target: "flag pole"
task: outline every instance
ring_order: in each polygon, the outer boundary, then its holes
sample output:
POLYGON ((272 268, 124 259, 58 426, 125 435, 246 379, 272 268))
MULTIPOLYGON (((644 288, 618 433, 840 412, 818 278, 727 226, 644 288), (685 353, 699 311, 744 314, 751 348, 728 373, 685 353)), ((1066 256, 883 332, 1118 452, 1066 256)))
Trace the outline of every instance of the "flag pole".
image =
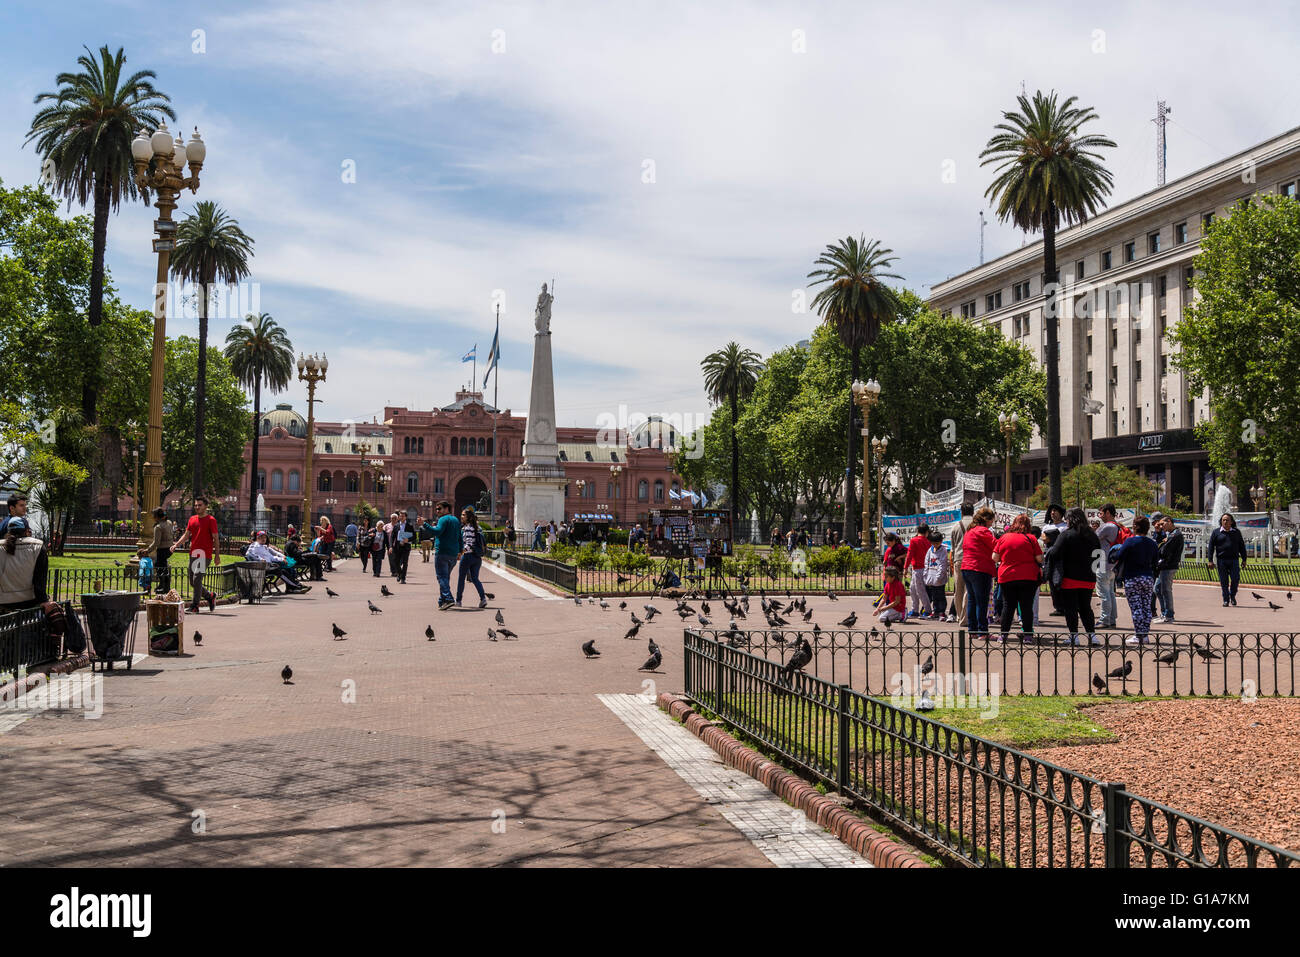
MULTIPOLYGON (((491 517, 494 522, 497 516, 496 512, 498 483, 497 476, 497 422, 499 413, 498 404, 499 374, 499 358, 496 354, 489 356, 489 361, 493 363, 490 371, 494 372, 493 432, 492 447, 492 465, 491 469, 492 481, 490 492, 491 517)), ((499 302, 496 306, 496 327, 493 341, 495 349, 499 354, 499 302)))

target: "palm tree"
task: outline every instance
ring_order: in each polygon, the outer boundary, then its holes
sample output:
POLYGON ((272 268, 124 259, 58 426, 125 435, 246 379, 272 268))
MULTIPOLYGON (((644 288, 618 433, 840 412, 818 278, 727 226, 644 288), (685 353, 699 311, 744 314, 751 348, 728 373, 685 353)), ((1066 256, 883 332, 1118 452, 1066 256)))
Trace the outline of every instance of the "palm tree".
POLYGON ((199 301, 199 349, 195 400, 194 495, 205 492, 203 468, 206 386, 208 309, 213 285, 218 279, 224 283, 236 283, 249 275, 249 260, 254 242, 225 211, 211 201, 199 201, 193 212, 178 225, 176 247, 171 258, 171 267, 178 276, 195 284, 199 301))
MULTIPOLYGON (((102 319, 107 225, 110 212, 118 209, 123 200, 148 199, 147 193, 138 189, 134 177, 130 143, 140 128, 156 129, 165 117, 176 120, 167 95, 153 87, 154 70, 142 70, 123 77, 125 59, 122 47, 113 55, 105 44, 95 56, 89 49, 77 60, 82 72, 57 75, 58 91, 37 94, 35 104, 50 102, 33 117, 25 143, 34 141, 53 194, 93 209, 92 265, 87 318, 93 339, 102 319)), ((92 426, 97 420, 99 364, 91 362, 83 372, 82 419, 92 426)))
POLYGON ((231 328, 226 337, 225 355, 230 362, 232 371, 242 385, 254 390, 254 409, 250 495, 250 516, 255 518, 259 453, 261 394, 263 382, 273 394, 285 390, 291 382, 294 365, 292 346, 284 330, 269 314, 263 313, 256 316, 249 314, 244 323, 231 328))
MULTIPOLYGON (((892 249, 882 248, 877 240, 850 237, 828 246, 814 264, 821 267, 808 274, 814 285, 826 284, 814 297, 812 305, 826 324, 830 325, 851 353, 850 382, 845 384, 847 389, 860 377, 861 351, 875 344, 882 324, 896 318, 900 307, 898 295, 884 280, 903 278, 885 270, 895 262, 892 249)), ((858 457, 853 402, 850 397, 847 422, 846 461, 846 479, 855 474, 858 457)), ((846 480, 844 527, 844 540, 851 541, 854 519, 854 482, 846 480)), ((866 496, 869 476, 863 475, 863 491, 866 496)))
POLYGON ((982 165, 997 164, 996 177, 984 195, 992 200, 999 220, 1010 221, 1025 231, 1043 231, 1044 289, 1044 313, 1046 326, 1048 489, 1052 503, 1063 501, 1061 456, 1058 336, 1057 319, 1046 323, 1046 317, 1057 315, 1052 303, 1059 278, 1056 261, 1055 236, 1058 225, 1081 223, 1096 212, 1113 185, 1110 172, 1101 164, 1098 149, 1117 145, 1104 136, 1079 134, 1082 126, 1098 117, 1091 108, 1075 107, 1076 96, 1058 104, 1057 93, 1036 91, 1032 103, 1024 93, 1018 97, 1019 111, 1006 112, 981 155, 982 165))
POLYGON ((743 349, 734 341, 707 356, 701 361, 707 397, 716 405, 728 400, 731 408, 731 479, 730 494, 732 510, 731 534, 734 543, 737 517, 743 508, 738 473, 738 449, 737 426, 739 401, 752 395, 762 364, 759 354, 749 349, 743 349))

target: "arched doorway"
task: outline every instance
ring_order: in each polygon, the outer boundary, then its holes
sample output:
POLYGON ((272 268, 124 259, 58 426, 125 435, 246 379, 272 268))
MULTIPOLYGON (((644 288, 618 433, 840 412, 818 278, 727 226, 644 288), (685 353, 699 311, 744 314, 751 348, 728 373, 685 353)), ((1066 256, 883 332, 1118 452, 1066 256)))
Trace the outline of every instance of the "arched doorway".
POLYGON ((487 492, 487 485, 482 479, 476 476, 470 475, 460 480, 456 485, 454 492, 454 500, 455 510, 458 517, 463 509, 468 506, 478 510, 480 497, 487 492))

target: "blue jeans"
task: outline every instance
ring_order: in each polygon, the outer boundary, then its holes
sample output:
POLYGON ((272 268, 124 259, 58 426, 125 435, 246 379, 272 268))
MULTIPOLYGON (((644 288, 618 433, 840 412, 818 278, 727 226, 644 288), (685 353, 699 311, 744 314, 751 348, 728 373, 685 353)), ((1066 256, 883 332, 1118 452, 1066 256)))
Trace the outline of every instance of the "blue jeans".
POLYGON ((987 635, 989 602, 993 579, 992 574, 971 570, 963 569, 961 573, 965 584, 966 614, 967 624, 972 635, 987 635))
POLYGON ((454 602, 451 590, 450 581, 451 570, 456 560, 456 556, 436 552, 434 558, 436 576, 439 586, 439 602, 454 602))
POLYGON ((1097 584, 1097 589, 1101 602, 1101 612, 1099 626, 1104 627, 1116 627, 1118 610, 1117 606, 1115 573, 1113 569, 1109 569, 1098 575, 1097 584))
POLYGON ((1160 571, 1157 586, 1157 594, 1161 612, 1163 616, 1171 620, 1175 618, 1173 594, 1173 584, 1176 570, 1169 569, 1160 571))
POLYGON ((1227 602, 1231 600, 1235 601, 1238 589, 1240 574, 1239 559, 1235 556, 1229 561, 1217 561, 1217 570, 1222 592, 1223 601, 1227 602))
POLYGON ((460 558, 456 595, 456 603, 460 603, 462 599, 466 580, 470 581, 478 591, 480 601, 486 601, 486 594, 479 579, 479 574, 482 563, 482 558, 471 554, 465 554, 460 558))

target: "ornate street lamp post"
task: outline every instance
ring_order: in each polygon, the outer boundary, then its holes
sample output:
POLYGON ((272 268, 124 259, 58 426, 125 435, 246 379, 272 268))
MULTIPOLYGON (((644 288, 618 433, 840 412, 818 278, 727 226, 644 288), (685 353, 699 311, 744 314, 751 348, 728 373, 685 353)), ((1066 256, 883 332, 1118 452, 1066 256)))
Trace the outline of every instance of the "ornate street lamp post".
POLYGON ((144 192, 151 190, 156 194, 155 205, 159 212, 154 227, 157 237, 153 241, 153 250, 157 255, 153 338, 151 356, 149 409, 142 501, 137 503, 143 519, 138 547, 145 548, 152 540, 154 521, 152 511, 160 502, 162 474, 162 405, 166 334, 166 304, 170 255, 175 247, 177 224, 172 218, 180 194, 186 187, 195 193, 199 186, 199 174, 206 157, 206 148, 197 130, 187 145, 179 135, 173 141, 164 121, 150 137, 142 130, 131 145, 136 186, 144 192), (188 161, 190 175, 186 178, 183 168, 188 161))
POLYGON ((1017 412, 1013 412, 1009 415, 1005 412, 1000 412, 998 418, 999 428, 1004 437, 1006 447, 1004 473, 1005 477, 1005 486, 1004 491, 1010 504, 1014 504, 1014 493, 1012 489, 1011 468, 1011 457, 1012 443, 1019 426, 1019 417, 1017 412))
POLYGON ((300 354, 297 363, 299 381, 308 382, 308 423, 305 452, 304 483, 304 512, 301 523, 310 531, 314 524, 311 505, 312 491, 315 480, 312 463, 314 447, 314 408, 316 383, 326 380, 328 361, 327 357, 307 356, 300 354))
POLYGON ((620 489, 620 479, 623 466, 619 465, 610 465, 610 472, 613 483, 613 517, 615 525, 619 524, 618 509, 618 504, 620 489))
POLYGON ((851 387, 854 398, 862 412, 863 422, 861 433, 863 440, 863 473, 862 522, 861 526, 863 539, 867 540, 871 528, 870 501, 868 489, 869 465, 869 417, 871 409, 878 403, 881 389, 878 381, 871 379, 866 382, 855 380, 851 387))
POLYGON ((873 451, 876 455, 877 465, 877 510, 879 522, 877 544, 883 546, 883 483, 884 461, 888 445, 888 436, 881 436, 871 441, 873 451))

